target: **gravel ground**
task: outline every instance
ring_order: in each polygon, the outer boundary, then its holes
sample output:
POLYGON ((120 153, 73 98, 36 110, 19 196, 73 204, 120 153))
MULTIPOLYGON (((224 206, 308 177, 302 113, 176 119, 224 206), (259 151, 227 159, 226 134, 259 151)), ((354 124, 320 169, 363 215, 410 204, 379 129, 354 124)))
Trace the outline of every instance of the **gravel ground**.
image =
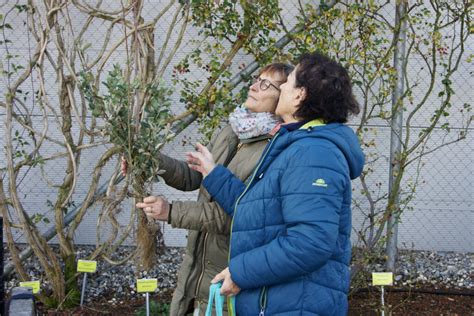
MULTIPOLYGON (((428 284, 450 288, 463 289, 474 289, 474 254, 443 252, 417 251, 404 251, 399 253, 399 258, 397 262, 397 269, 394 277, 396 285, 403 286, 409 286, 415 284, 428 284)), ((378 271, 383 271, 383 266, 380 265, 374 268, 378 271)))
MULTIPOLYGON (((136 292, 136 279, 145 278, 158 278, 158 288, 154 294, 162 294, 168 292, 176 287, 176 276, 184 254, 184 248, 167 248, 162 255, 157 256, 157 263, 153 269, 145 272, 138 272, 133 260, 129 260, 125 264, 116 266, 102 260, 98 261, 97 272, 87 275, 87 281, 85 298, 85 302, 89 302, 97 298, 107 298, 110 303, 121 303, 121 299, 125 299, 129 300, 146 295, 136 292)), ((48 289, 50 282, 43 277, 43 270, 38 261, 31 256, 26 262, 25 267, 31 277, 31 280, 42 280, 41 285, 43 289, 48 289)), ((84 258, 85 259, 90 255, 95 248, 88 246, 76 246, 78 259, 84 258)), ((12 273, 12 278, 5 283, 5 291, 9 294, 11 287, 18 286, 19 282, 16 274, 12 273)), ((130 247, 120 247, 114 259, 119 259, 124 258, 134 249, 130 247)), ((5 248, 5 266, 9 261, 9 254, 5 248)), ((82 286, 82 275, 79 281, 80 286, 82 286)))
MULTIPOLYGON (((136 278, 158 278, 157 294, 164 293, 175 288, 177 272, 184 255, 184 248, 167 248, 162 255, 158 257, 158 262, 151 271, 138 273, 132 259, 122 266, 114 266, 104 261, 99 261, 97 272, 93 274, 88 274, 87 288, 85 301, 89 302, 97 298, 107 298, 111 304, 120 303, 122 299, 132 299, 145 295, 136 293, 136 278)), ((420 285, 424 284, 429 286, 474 290, 474 254, 420 251, 405 251, 400 253, 395 276, 395 286, 401 286, 420 285)), ((26 269, 31 276, 32 281, 42 279, 42 270, 37 260, 29 258, 26 263, 26 269)), ((93 248, 88 246, 78 246, 77 258, 85 258, 92 252, 93 248)), ((7 294, 12 287, 19 285, 15 273, 5 284, 7 294)), ((118 253, 118 258, 123 258, 133 249, 129 247, 121 247, 118 253)), ((383 265, 376 264, 369 268, 375 271, 383 271, 383 265)), ((47 289, 50 283, 43 278, 42 288, 47 289)), ((9 263, 9 254, 5 248, 5 264, 9 263)))

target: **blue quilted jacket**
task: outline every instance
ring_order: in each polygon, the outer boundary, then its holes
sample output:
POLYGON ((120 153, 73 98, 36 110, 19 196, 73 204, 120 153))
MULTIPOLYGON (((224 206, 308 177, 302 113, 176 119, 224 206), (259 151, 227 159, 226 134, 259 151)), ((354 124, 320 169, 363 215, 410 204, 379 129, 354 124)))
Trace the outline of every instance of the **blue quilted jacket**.
POLYGON ((347 294, 349 287, 349 268, 351 253, 351 180, 359 176, 363 168, 364 158, 356 136, 350 128, 342 124, 336 123, 325 125, 312 121, 291 132, 282 127, 267 146, 250 180, 246 185, 220 164, 202 181, 207 190, 233 218, 229 263, 232 279, 242 290, 236 298, 236 315, 257 315, 263 311, 265 315, 346 315, 348 310, 347 294))

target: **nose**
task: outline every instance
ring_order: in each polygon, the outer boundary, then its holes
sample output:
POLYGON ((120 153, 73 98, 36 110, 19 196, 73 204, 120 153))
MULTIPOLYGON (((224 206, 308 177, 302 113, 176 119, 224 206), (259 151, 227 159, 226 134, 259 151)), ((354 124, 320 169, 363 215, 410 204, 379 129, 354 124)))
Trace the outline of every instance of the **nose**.
POLYGON ((255 82, 250 86, 250 90, 254 91, 258 91, 259 86, 260 82, 258 81, 256 82, 255 82))

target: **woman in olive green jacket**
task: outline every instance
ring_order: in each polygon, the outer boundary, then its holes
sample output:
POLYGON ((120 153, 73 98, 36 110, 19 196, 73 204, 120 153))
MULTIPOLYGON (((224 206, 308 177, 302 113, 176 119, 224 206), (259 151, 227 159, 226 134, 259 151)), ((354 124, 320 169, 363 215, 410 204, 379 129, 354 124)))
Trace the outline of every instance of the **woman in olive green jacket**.
MULTIPOLYGON (((143 203, 138 203, 137 207, 141 208, 150 216, 158 220, 168 221, 174 228, 184 228, 189 230, 186 254, 179 272, 177 288, 174 293, 169 315, 186 315, 194 312, 195 315, 204 315, 207 305, 210 282, 215 275, 227 267, 231 219, 211 197, 201 185, 202 175, 188 167, 185 161, 177 160, 161 154, 160 159, 160 168, 166 171, 162 176, 166 184, 183 191, 199 190, 198 201, 175 201, 171 204, 162 197, 151 196, 144 199, 143 203)), ((243 107, 238 107, 229 117, 229 125, 215 132, 208 146, 217 163, 227 166, 236 176, 245 181, 249 177, 271 136, 271 130, 279 123, 274 114, 280 92, 279 85, 285 82, 293 67, 285 64, 275 63, 264 67, 249 89, 248 97, 243 107)))

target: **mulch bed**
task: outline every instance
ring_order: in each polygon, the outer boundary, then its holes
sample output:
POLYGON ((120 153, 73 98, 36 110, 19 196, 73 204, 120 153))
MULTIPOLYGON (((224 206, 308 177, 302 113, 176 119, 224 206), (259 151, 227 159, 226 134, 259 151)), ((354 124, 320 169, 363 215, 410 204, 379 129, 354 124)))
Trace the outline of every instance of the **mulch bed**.
MULTIPOLYGON (((395 288, 385 292, 385 301, 386 311, 385 315, 474 315, 474 291, 470 290, 437 289, 431 288, 419 288, 415 289, 411 288, 395 288)), ((366 289, 350 296, 349 301, 350 308, 349 315, 381 315, 381 295, 379 289, 371 288, 373 289, 366 289)))
MULTIPOLYGON (((385 294, 386 315, 466 315, 474 315, 474 291, 470 290, 437 289, 429 288, 406 289, 399 288, 397 289, 390 289, 385 294)), ((40 307, 42 315, 53 315, 57 316, 76 315, 92 316, 93 315, 134 315, 136 311, 144 305, 145 299, 138 299, 127 301, 122 300, 123 303, 114 305, 104 299, 101 301, 97 301, 80 308, 59 312, 52 310, 47 311, 40 307)), ((349 299, 350 308, 349 315, 381 315, 380 298, 380 291, 375 288, 363 290, 351 295, 349 299)), ((165 296, 153 296, 149 299, 161 302, 169 302, 170 298, 169 293, 165 296)))

